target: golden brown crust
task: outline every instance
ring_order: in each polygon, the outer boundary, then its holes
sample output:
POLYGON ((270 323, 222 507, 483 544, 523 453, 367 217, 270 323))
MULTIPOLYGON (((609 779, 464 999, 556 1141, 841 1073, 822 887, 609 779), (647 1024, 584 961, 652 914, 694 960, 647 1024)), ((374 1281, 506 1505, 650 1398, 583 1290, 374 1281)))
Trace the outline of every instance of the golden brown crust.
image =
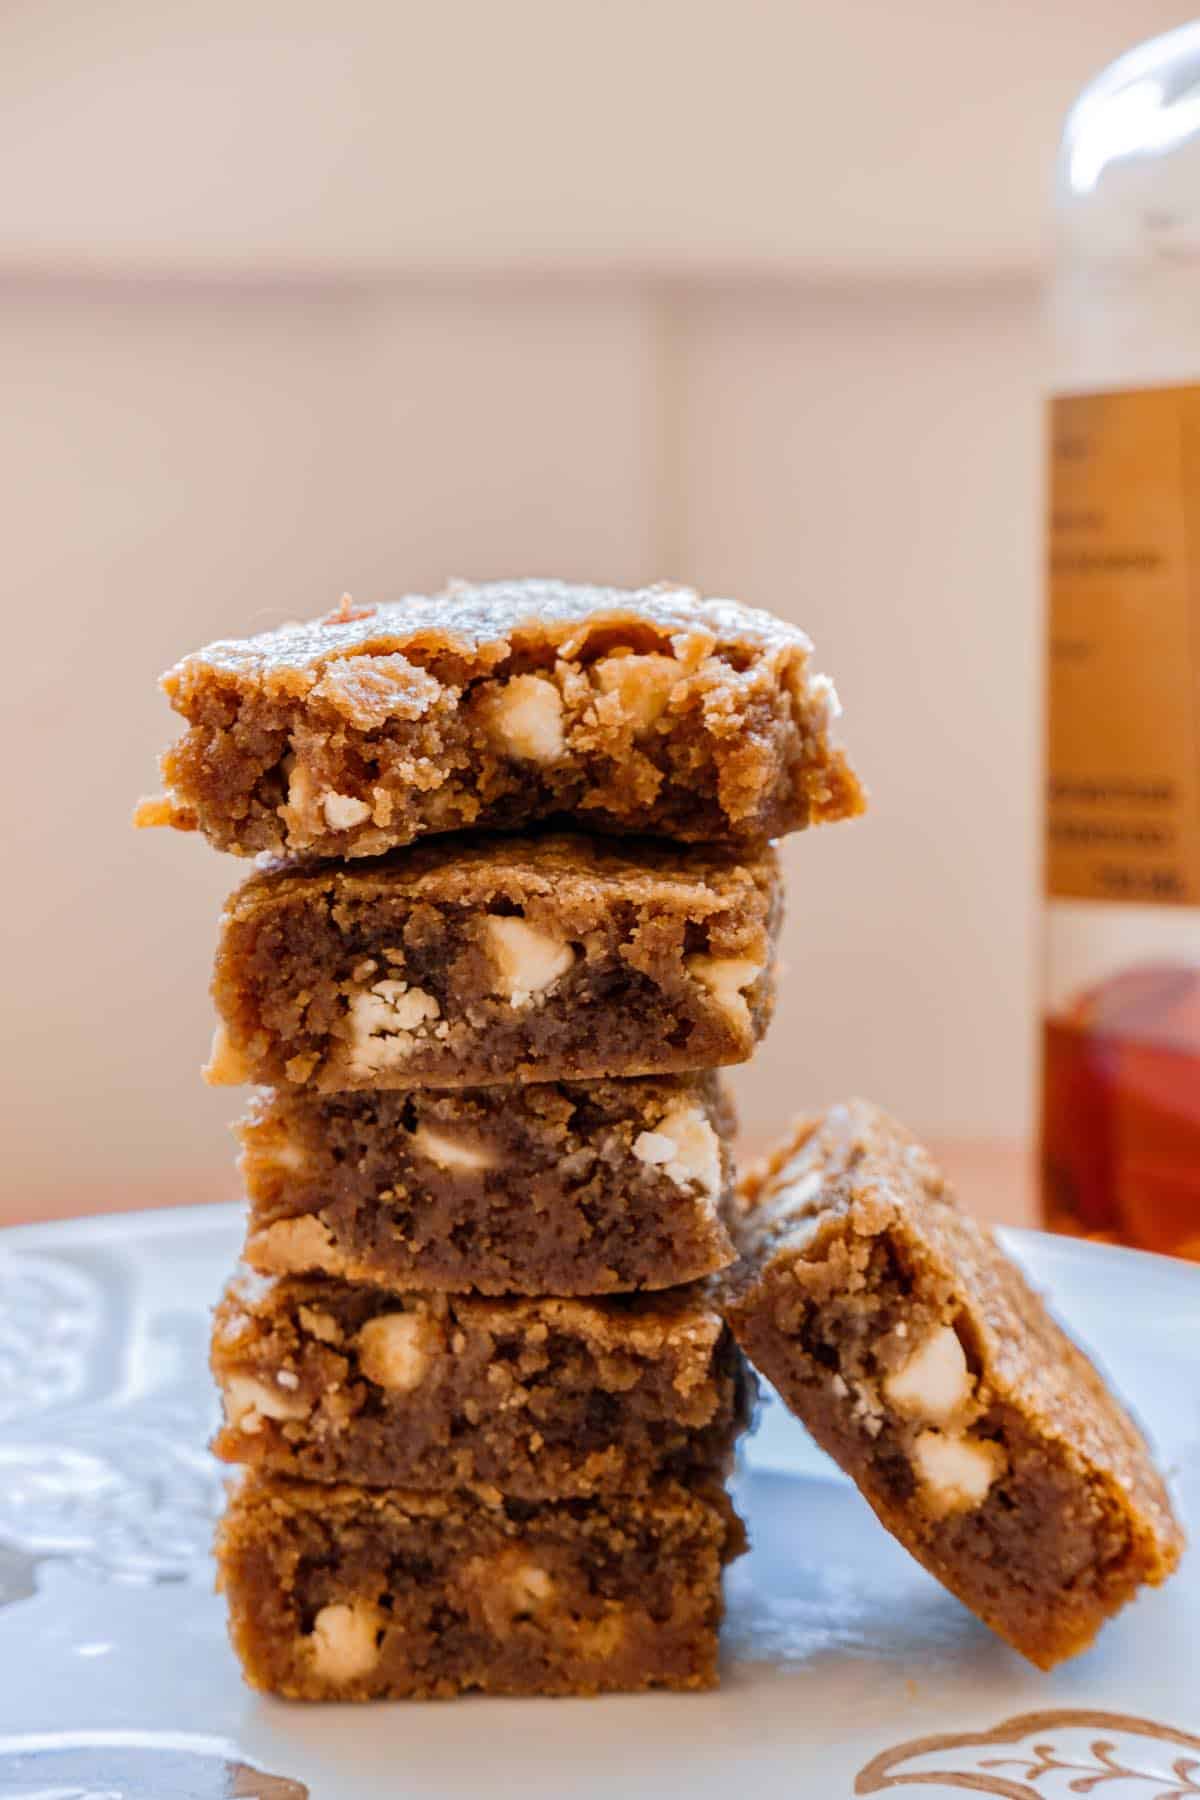
POLYGON ((928 1568, 1030 1659, 1046 1667, 1085 1646, 1102 1624, 1142 1583, 1163 1581, 1178 1561, 1183 1537, 1144 1439, 1087 1357, 1062 1331, 990 1233, 966 1213, 924 1150, 894 1121, 864 1102, 855 1102, 796 1125, 786 1142, 744 1179, 734 1226, 742 1258, 728 1277, 726 1313, 746 1352, 859 1484, 882 1520, 928 1568), (940 1366, 917 1365, 917 1352, 932 1345, 940 1366), (930 1486, 934 1474, 973 1492, 930 1486))
MULTIPOLYGON (((787 648, 809 655, 812 644, 804 632, 773 615, 730 600, 701 598, 688 588, 667 584, 630 590, 530 579, 456 585, 439 595, 413 595, 361 609, 348 621, 335 612, 317 619, 286 624, 249 638, 217 641, 180 661, 164 679, 172 693, 207 668, 278 686, 286 692, 309 691, 331 666, 361 654, 409 654, 417 670, 452 664, 459 680, 491 671, 511 657, 515 645, 525 650, 548 650, 568 661, 581 661, 614 643, 631 648, 668 647, 681 638, 691 661, 712 652, 762 653, 787 648)), ((414 698, 421 683, 413 678, 414 698)))
POLYGON ((518 827, 553 817, 572 818, 591 829, 748 844, 822 820, 854 816, 865 804, 861 786, 830 734, 838 704, 829 681, 810 672, 811 644, 802 632, 765 613, 667 586, 627 592, 530 580, 465 587, 284 627, 250 639, 220 641, 184 659, 164 677, 164 688, 190 728, 162 760, 167 795, 139 809, 138 823, 202 830, 217 847, 247 855, 265 851, 367 857, 433 832, 476 826, 518 827))

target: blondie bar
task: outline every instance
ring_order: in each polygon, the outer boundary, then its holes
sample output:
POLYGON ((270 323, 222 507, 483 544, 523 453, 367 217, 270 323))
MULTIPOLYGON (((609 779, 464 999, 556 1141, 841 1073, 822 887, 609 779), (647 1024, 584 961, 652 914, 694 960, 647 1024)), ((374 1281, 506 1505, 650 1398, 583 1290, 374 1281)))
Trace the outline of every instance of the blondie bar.
POLYGON ((743 1258, 729 1279, 727 1315, 749 1358, 857 1484, 885 1526, 979 1617, 1039 1667, 1047 1668, 1087 1646, 1106 1619, 1146 1584, 1164 1581, 1179 1559, 1183 1537, 1143 1437, 1087 1357, 1061 1330, 989 1232, 968 1217, 924 1151, 886 1115, 859 1101, 797 1126, 790 1140, 745 1180, 738 1231, 743 1258))
POLYGON ((224 1400, 225 1423, 213 1446, 224 1459, 303 1479, 443 1491, 476 1483, 532 1500, 639 1491, 661 1474, 720 1476, 730 1467, 735 1437, 747 1411, 748 1378, 731 1335, 702 1285, 658 1295, 591 1300, 397 1294, 322 1278, 239 1276, 216 1311, 211 1363, 224 1400))
POLYGON ((766 1027, 773 997, 772 952, 780 914, 779 864, 769 848, 744 863, 720 852, 562 835, 542 838, 441 838, 373 862, 261 871, 236 890, 227 904, 212 988, 221 1021, 208 1079, 284 1083, 333 1091, 643 1075, 706 1068, 746 1060, 766 1027))
POLYGON ((188 729, 161 760, 166 795, 139 808, 138 823, 202 830, 214 846, 249 856, 264 851, 338 857, 373 856, 429 833, 469 827, 518 828, 555 816, 594 830, 745 844, 863 810, 863 790, 830 733, 838 705, 830 682, 809 669, 811 645, 802 632, 763 612, 667 586, 627 592, 544 580, 473 585, 369 608, 344 607, 321 620, 284 626, 251 639, 217 642, 181 661, 162 682, 188 729))
POLYGON ((263 1272, 320 1271, 397 1288, 572 1296, 669 1287, 712 1274, 734 1260, 725 1218, 731 1200, 733 1111, 715 1074, 703 1074, 659 1078, 460 1089, 317 1094, 310 1089, 273 1089, 256 1098, 241 1125, 242 1171, 250 1205, 246 1261, 263 1272))
POLYGON ((448 1697, 469 1690, 515 1695, 707 1688, 716 1684, 722 1565, 745 1547, 740 1525, 722 1490, 689 1491, 669 1480, 636 1497, 535 1503, 497 1500, 465 1490, 448 1495, 298 1483, 250 1474, 240 1483, 218 1531, 217 1556, 234 1645, 251 1686, 287 1697, 311 1700, 448 1697))

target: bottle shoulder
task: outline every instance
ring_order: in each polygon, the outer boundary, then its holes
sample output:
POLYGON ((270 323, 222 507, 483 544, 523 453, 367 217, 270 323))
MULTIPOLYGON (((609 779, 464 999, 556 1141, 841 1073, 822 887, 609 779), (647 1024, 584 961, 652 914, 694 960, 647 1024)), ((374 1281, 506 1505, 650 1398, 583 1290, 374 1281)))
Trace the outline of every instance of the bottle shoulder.
POLYGON ((1067 116, 1056 163, 1055 196, 1061 250, 1093 260, 1200 256, 1200 21, 1138 46, 1108 67, 1085 88, 1067 116))
POLYGON ((1107 68, 1082 92, 1068 116, 1060 144, 1055 177, 1056 255, 1050 307, 1054 358, 1052 387, 1076 391, 1200 382, 1200 21, 1138 46, 1107 68))

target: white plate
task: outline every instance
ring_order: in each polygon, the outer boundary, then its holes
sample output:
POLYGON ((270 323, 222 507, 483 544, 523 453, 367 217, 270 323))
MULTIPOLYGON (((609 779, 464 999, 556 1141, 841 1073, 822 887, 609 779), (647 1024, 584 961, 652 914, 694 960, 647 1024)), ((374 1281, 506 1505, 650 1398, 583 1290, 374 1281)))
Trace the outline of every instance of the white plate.
MULTIPOLYGON (((989 1635, 885 1536, 855 1493, 776 1403, 749 1448, 738 1491, 755 1549, 729 1573, 723 1687, 711 1695, 311 1708, 260 1699, 239 1681, 206 1553, 222 1475, 202 1448, 215 1412, 206 1370, 207 1312, 238 1252, 240 1212, 223 1207, 23 1228, 5 1233, 0 1251, 0 1797, 4 1800, 306 1800, 382 1800, 383 1796, 560 1800, 565 1796, 780 1796, 832 1800, 904 1786, 917 1795, 967 1791, 1055 1800, 1082 1793, 1109 1800, 1200 1794, 1200 1576, 1192 1557, 1165 1591, 1146 1596, 1110 1627, 1094 1650, 1050 1676, 1040 1675, 989 1635)), ((1016 1233, 1009 1245, 1134 1405, 1156 1442, 1186 1517, 1200 1498, 1200 1270, 1154 1257, 1016 1233)))

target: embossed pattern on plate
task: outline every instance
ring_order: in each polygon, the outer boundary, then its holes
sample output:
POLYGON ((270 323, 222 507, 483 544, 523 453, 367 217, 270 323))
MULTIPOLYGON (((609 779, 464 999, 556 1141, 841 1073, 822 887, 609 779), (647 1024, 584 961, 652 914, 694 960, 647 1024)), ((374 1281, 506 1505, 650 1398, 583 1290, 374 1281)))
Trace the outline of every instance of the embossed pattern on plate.
POLYGON ((205 1377, 207 1323, 203 1306, 166 1285, 156 1293, 143 1258, 116 1249, 73 1247, 66 1228, 60 1254, 0 1247, 0 1606, 24 1599, 34 1590, 41 1564, 62 1560, 97 1579, 168 1581, 207 1579, 209 1542, 223 1491, 222 1477, 205 1446, 216 1415, 205 1377))

